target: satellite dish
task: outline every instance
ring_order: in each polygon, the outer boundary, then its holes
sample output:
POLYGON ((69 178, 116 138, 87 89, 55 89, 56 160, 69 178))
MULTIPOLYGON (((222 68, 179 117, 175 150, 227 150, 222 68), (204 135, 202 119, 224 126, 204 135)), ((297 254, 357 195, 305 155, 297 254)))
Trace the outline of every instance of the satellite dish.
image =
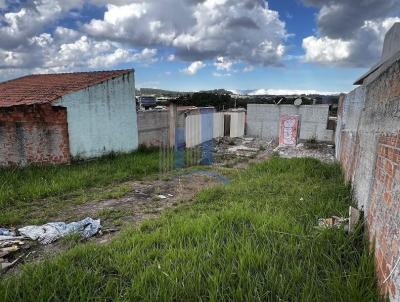
POLYGON ((303 99, 299 98, 294 101, 294 105, 299 106, 302 104, 302 100, 303 99))

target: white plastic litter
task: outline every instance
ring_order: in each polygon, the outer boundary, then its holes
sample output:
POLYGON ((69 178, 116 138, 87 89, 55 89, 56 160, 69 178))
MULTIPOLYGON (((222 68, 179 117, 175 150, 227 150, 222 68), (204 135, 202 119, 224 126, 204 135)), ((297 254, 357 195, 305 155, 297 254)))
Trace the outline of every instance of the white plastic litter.
POLYGON ((4 228, 0 228, 0 236, 15 236, 15 232, 14 232, 9 229, 4 228))
POLYGON ((82 237, 87 238, 95 235, 99 231, 101 227, 100 220, 94 220, 90 218, 84 218, 86 219, 77 222, 73 222, 68 224, 61 222, 48 223, 41 226, 28 226, 18 229, 19 233, 24 236, 28 237, 33 240, 38 240, 40 243, 45 245, 53 242, 60 238, 72 233, 79 233, 82 237))

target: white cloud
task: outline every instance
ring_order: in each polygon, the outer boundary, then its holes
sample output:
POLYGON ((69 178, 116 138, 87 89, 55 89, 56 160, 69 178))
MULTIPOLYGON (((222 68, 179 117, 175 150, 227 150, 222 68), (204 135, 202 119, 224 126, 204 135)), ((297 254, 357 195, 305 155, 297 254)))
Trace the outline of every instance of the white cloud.
POLYGON ((270 9, 263 0, 139 0, 50 0, 16 1, 10 6, 11 1, 0 0, 0 67, 2 75, 9 75, 11 69, 16 74, 20 74, 19 70, 34 72, 38 70, 63 71, 91 68, 112 67, 123 63, 138 62, 152 63, 157 61, 157 49, 165 46, 172 54, 165 59, 169 61, 181 60, 193 63, 185 70, 185 74, 194 74, 205 66, 205 61, 215 62, 217 74, 226 75, 233 69, 235 64, 244 63, 248 65, 280 65, 285 49, 284 45, 287 35, 284 22, 280 20, 278 13, 270 9), (81 14, 84 5, 98 5, 106 8, 103 17, 86 21, 81 14), (73 24, 70 29, 64 24, 73 24))
POLYGON ((191 76, 196 74, 197 72, 205 67, 206 67, 206 63, 205 65, 202 61, 196 61, 192 63, 188 66, 188 67, 180 71, 186 74, 191 76))
POLYGON ((128 63, 141 62, 139 63, 154 62, 157 58, 157 50, 146 48, 140 51, 132 50, 121 48, 116 44, 108 41, 96 41, 86 36, 82 36, 73 42, 57 44, 56 38, 48 34, 42 34, 29 39, 29 48, 21 51, 5 51, 0 49, 0 68, 3 69, 2 74, 7 77, 11 70, 17 74, 21 74, 15 70, 30 72, 62 72, 91 69, 95 69, 110 68, 119 64, 128 63))
POLYGON ((363 1, 331 0, 327 1, 319 0, 302 0, 307 4, 317 7, 320 9, 317 15, 318 34, 303 39, 303 47, 305 51, 305 60, 309 62, 315 62, 325 64, 334 64, 339 66, 352 67, 368 67, 377 62, 381 56, 382 47, 385 34, 395 22, 399 22, 400 18, 396 17, 389 17, 400 13, 400 1, 396 0, 373 0, 363 1))
POLYGON ((215 62, 214 65, 217 69, 218 70, 230 71, 232 68, 234 64, 234 62, 230 60, 223 57, 218 57, 215 62))
POLYGON ((315 62, 330 63, 338 61, 347 59, 350 55, 351 49, 351 42, 345 41, 338 39, 331 39, 327 37, 318 38, 313 36, 303 39, 303 47, 306 51, 305 58, 306 61, 315 62))
POLYGON ((305 51, 305 60, 309 62, 315 62, 325 64, 332 64, 349 67, 368 67, 377 62, 381 56, 383 43, 386 32, 391 28, 394 23, 400 22, 400 18, 396 17, 392 17, 379 20, 365 21, 363 25, 357 32, 353 38, 349 40, 337 39, 333 39, 326 37, 319 37, 311 36, 303 39, 303 47, 305 51))
POLYGON ((258 89, 247 94, 250 95, 309 95, 313 94, 328 95, 336 95, 340 93, 338 92, 332 92, 313 90, 305 90, 285 89, 258 89))
POLYGON ((0 14, 0 20, 4 23, 0 28, 0 48, 12 50, 22 45, 26 45, 29 39, 41 33, 44 27, 55 21, 59 18, 65 15, 72 9, 82 7, 84 0, 73 0, 69 1, 59 0, 38 0, 36 1, 29 1, 29 5, 21 6, 16 10, 11 12, 6 12, 2 17, 0 14))
MULTIPOLYGON (((280 20, 277 12, 270 10, 264 1, 256 0, 207 0, 203 1, 185 0, 158 0, 136 1, 132 4, 126 4, 121 0, 108 5, 103 19, 93 20, 83 26, 88 34, 97 38, 127 43, 134 46, 152 47, 159 45, 175 48, 175 56, 186 61, 196 61, 213 60, 220 57, 232 62, 241 61, 253 64, 272 65, 279 65, 285 50, 284 43, 287 36, 284 22, 280 20)), ((97 0, 98 4, 102 0, 97 0)))

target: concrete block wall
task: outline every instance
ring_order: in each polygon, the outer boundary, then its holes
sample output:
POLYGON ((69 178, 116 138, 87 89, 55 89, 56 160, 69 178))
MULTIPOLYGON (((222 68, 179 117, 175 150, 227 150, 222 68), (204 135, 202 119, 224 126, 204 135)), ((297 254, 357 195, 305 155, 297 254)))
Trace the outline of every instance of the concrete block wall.
POLYGON ((0 109, 0 166, 25 166, 31 164, 62 164, 70 162, 69 141, 68 136, 67 113, 66 109, 61 107, 53 107, 49 105, 36 105, 34 106, 16 106, 9 108, 4 108, 0 109))
POLYGON ((230 126, 230 137, 234 138, 235 137, 240 137, 244 136, 245 132, 245 128, 246 114, 245 110, 234 110, 236 111, 231 111, 223 113, 226 115, 230 115, 231 119, 230 126))
POLYGON ((140 111, 137 113, 138 123, 139 145, 148 146, 157 146, 168 145, 169 135, 169 115, 168 111, 162 111, 149 110, 145 111, 140 111))
POLYGON ((281 116, 286 115, 300 115, 300 139, 305 140, 315 138, 319 141, 333 142, 334 138, 334 131, 327 128, 329 113, 329 105, 301 105, 303 106, 285 105, 257 104, 249 104, 247 110, 247 134, 250 136, 255 136, 267 139, 277 139, 279 136, 279 121, 281 116))
POLYGON ((400 256, 400 118, 400 57, 385 70, 366 79, 364 86, 358 88, 347 95, 344 99, 339 111, 338 126, 340 133, 336 139, 341 141, 337 146, 337 156, 341 163, 347 180, 351 181, 355 198, 359 207, 364 209, 371 246, 375 246, 375 256, 378 279, 383 293, 389 296, 392 301, 400 301, 400 266, 394 267, 400 256))

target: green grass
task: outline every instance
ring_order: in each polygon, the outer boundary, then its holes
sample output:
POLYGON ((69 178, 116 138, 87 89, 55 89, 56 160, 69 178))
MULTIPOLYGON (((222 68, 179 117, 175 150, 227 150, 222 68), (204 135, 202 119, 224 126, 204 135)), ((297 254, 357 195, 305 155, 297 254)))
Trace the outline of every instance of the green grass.
POLYGON ((39 264, 24 266, 20 273, 0 279, 0 301, 378 301, 373 259, 369 254, 361 230, 350 236, 340 229, 329 230, 319 230, 315 228, 318 218, 334 215, 345 215, 351 200, 349 187, 345 186, 338 166, 325 164, 311 159, 284 159, 274 158, 262 164, 253 165, 247 170, 238 174, 230 185, 204 190, 197 196, 195 204, 166 212, 161 218, 143 223, 139 229, 127 229, 108 245, 87 244, 78 246, 63 254, 39 264))
POLYGON ((20 223, 34 200, 62 195, 63 194, 82 191, 82 194, 78 194, 82 200, 84 197, 86 189, 97 186, 103 186, 122 181, 132 179, 139 179, 157 172, 159 166, 158 162, 159 156, 157 151, 147 150, 141 150, 130 154, 124 154, 109 156, 88 162, 76 163, 66 166, 29 167, 24 169, 0 169, 0 225, 6 225, 20 223))

